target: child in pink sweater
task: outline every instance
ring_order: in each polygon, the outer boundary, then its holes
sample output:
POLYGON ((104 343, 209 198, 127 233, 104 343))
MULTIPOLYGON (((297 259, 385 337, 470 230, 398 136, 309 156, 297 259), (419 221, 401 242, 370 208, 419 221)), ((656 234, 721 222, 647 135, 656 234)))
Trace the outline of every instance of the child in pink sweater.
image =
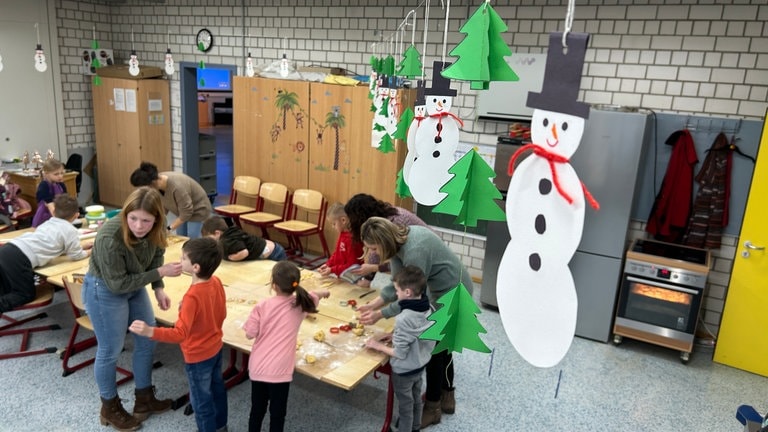
POLYGON ((282 431, 284 427, 289 389, 295 366, 295 356, 297 335, 302 321, 307 314, 315 312, 320 299, 331 296, 328 290, 308 292, 298 284, 301 278, 300 269, 291 261, 280 261, 274 265, 271 276, 272 288, 275 292, 275 296, 260 302, 254 307, 243 327, 248 339, 254 339, 249 361, 249 374, 252 385, 252 405, 249 420, 249 431, 259 432, 268 406, 270 413, 270 431, 282 431))

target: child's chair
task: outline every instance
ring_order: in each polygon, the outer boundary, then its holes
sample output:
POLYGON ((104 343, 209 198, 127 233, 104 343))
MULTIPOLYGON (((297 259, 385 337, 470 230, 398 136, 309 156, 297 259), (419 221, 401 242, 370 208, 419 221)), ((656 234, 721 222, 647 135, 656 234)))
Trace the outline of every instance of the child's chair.
POLYGON ((269 237, 267 229, 277 223, 285 220, 290 207, 289 202, 289 193, 287 188, 284 184, 266 182, 261 185, 259 196, 258 212, 241 215, 240 221, 245 224, 252 225, 260 228, 263 239, 269 239, 269 237), (268 209, 275 212, 264 211, 268 209))
POLYGON ((224 217, 231 217, 235 223, 240 226, 239 217, 243 214, 257 211, 261 181, 259 178, 251 176, 237 176, 234 180, 228 205, 219 206, 214 208, 215 212, 224 217))
POLYGON ((294 250, 289 257, 292 261, 296 261, 305 267, 312 268, 313 264, 330 256, 328 246, 324 234, 325 221, 328 202, 319 191, 307 189, 297 189, 293 195, 287 220, 275 224, 274 229, 285 234, 289 241, 289 248, 294 250), (311 259, 304 257, 304 248, 301 243, 301 238, 317 235, 321 243, 323 255, 311 259), (306 220, 298 218, 299 216, 306 217, 306 220))
MULTIPOLYGON (((69 362, 72 356, 98 344, 95 335, 84 339, 80 341, 76 340, 81 327, 93 332, 93 326, 90 319, 85 313, 85 306, 82 300, 82 285, 81 281, 71 281, 64 275, 63 281, 75 319, 72 332, 67 346, 61 355, 63 371, 62 376, 65 377, 76 371, 95 363, 95 357, 88 358, 75 365, 70 365, 69 362)), ((119 385, 134 379, 132 372, 121 367, 117 367, 117 372, 124 376, 116 382, 119 385)))
MULTIPOLYGON (((42 319, 48 316, 44 311, 24 318, 15 319, 5 314, 0 315, 0 319, 10 322, 0 328, 0 337, 15 335, 22 335, 20 347, 17 352, 7 353, 0 354, 0 360, 50 353, 56 353, 57 347, 49 347, 33 350, 29 350, 29 340, 32 333, 41 332, 52 330, 57 330, 61 328, 58 324, 51 324, 33 327, 15 328, 19 326, 36 319, 42 319)), ((25 310, 36 309, 50 305, 54 297, 54 287, 44 282, 37 285, 35 298, 31 301, 14 309, 13 312, 25 310)))

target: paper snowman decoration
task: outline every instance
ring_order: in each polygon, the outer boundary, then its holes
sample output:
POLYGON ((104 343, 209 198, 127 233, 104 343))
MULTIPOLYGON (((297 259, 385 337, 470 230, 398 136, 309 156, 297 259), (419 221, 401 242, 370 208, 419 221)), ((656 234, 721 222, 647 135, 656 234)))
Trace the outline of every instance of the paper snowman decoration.
POLYGON ((289 62, 285 53, 284 52, 280 61, 279 70, 279 72, 280 76, 284 78, 288 76, 290 72, 289 62))
POLYGON ((413 145, 416 155, 410 170, 406 183, 409 187, 413 197, 418 203, 431 206, 438 204, 447 194, 439 190, 453 176, 448 171, 455 162, 455 155, 459 142, 459 129, 462 124, 461 120, 451 112, 453 97, 457 94, 456 90, 450 88, 450 80, 443 77, 440 72, 451 63, 436 62, 433 66, 432 88, 425 88, 425 96, 426 116, 416 131, 413 145))
POLYGON ((378 86, 377 93, 373 100, 374 116, 372 122, 371 146, 376 148, 380 147, 380 143, 383 136, 387 131, 387 118, 381 114, 381 110, 385 103, 388 103, 387 99, 389 96, 388 77, 385 75, 379 75, 378 86))
POLYGON ((386 131, 390 136, 394 135, 397 129, 397 124, 399 117, 399 105, 397 100, 397 96, 398 90, 393 87, 389 89, 388 100, 388 108, 386 120, 386 131))
POLYGON ((406 141, 407 147, 407 151, 404 162, 403 169, 403 180, 408 186, 408 180, 413 163, 419 157, 415 147, 416 133, 423 120, 426 116, 425 87, 425 81, 418 79, 417 86, 417 92, 414 109, 414 117, 408 129, 406 141))
POLYGON ((256 74, 255 73, 253 62, 251 55, 250 51, 246 59, 246 65, 245 72, 247 77, 252 77, 256 74))
POLYGON ((137 56, 135 51, 132 51, 129 60, 129 67, 128 71, 131 76, 138 76, 140 72, 139 63, 137 56))
POLYGON ((34 65, 35 69, 39 72, 45 72, 48 66, 46 60, 41 44, 37 44, 35 51, 34 59, 35 63, 34 65))
POLYGON ((0 55, 0 72, 2 71, 4 66, 3 65, 2 59, 2 55, 0 55))
MULTIPOLYGON (((529 92, 527 107, 534 108, 531 124, 532 152, 514 169, 507 194, 506 207, 507 223, 511 239, 502 257, 497 276, 497 298, 500 316, 507 336, 519 354, 529 363, 538 367, 551 367, 562 361, 572 342, 576 325, 578 301, 574 283, 568 264, 580 243, 583 227, 586 191, 573 168, 568 162, 580 145, 586 120, 589 114, 589 105, 577 101, 588 34, 568 41, 568 53, 564 55, 561 45, 562 33, 552 34, 542 93, 529 92)), ((514 166, 516 154, 510 162, 510 167, 514 166)))
POLYGON ((174 62, 170 48, 167 48, 167 51, 165 55, 165 65, 164 69, 167 75, 173 75, 175 71, 175 67, 174 62))

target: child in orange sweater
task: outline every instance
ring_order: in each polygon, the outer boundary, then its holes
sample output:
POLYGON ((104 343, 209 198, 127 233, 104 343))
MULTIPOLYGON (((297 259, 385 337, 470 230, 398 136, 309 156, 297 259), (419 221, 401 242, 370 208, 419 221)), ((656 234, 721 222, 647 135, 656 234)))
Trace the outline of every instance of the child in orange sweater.
POLYGON ((131 332, 163 342, 179 343, 185 360, 185 369, 189 380, 191 404, 194 410, 197 429, 201 432, 212 432, 226 430, 228 411, 226 390, 222 375, 222 325, 226 315, 226 298, 223 286, 219 278, 212 275, 223 259, 223 251, 217 241, 211 238, 198 238, 187 241, 182 248, 182 271, 192 273, 192 284, 184 296, 179 308, 179 316, 173 328, 158 328, 150 326, 139 320, 134 321, 129 328, 131 332))

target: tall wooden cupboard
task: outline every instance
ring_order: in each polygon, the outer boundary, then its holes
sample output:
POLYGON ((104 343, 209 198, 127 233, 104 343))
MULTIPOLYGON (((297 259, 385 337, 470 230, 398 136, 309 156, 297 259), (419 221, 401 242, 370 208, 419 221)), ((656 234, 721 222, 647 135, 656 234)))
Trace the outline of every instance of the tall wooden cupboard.
MULTIPOLYGON (((344 203, 354 194, 367 193, 398 206, 410 208, 413 201, 398 198, 395 193, 397 174, 404 161, 407 149, 404 143, 395 141, 395 152, 383 153, 371 146, 371 132, 373 116, 367 86, 349 86, 321 83, 261 78, 235 77, 233 98, 234 116, 233 145, 234 175, 251 175, 259 177, 262 181, 283 183, 292 191, 299 188, 308 188, 320 191, 330 203, 339 202, 344 203)), ((338 235, 329 224, 326 228, 326 237, 332 248, 338 235)), ((403 92, 403 104, 410 101, 415 91, 403 92)), ((309 249, 319 251, 319 244, 310 243, 309 249)))
POLYGON ((159 171, 170 171, 172 166, 171 153, 169 82, 162 79, 135 79, 101 78, 101 85, 93 85, 93 103, 96 143, 98 194, 101 203, 120 207, 133 189, 130 183, 130 174, 144 161, 152 162, 157 166, 159 171))

